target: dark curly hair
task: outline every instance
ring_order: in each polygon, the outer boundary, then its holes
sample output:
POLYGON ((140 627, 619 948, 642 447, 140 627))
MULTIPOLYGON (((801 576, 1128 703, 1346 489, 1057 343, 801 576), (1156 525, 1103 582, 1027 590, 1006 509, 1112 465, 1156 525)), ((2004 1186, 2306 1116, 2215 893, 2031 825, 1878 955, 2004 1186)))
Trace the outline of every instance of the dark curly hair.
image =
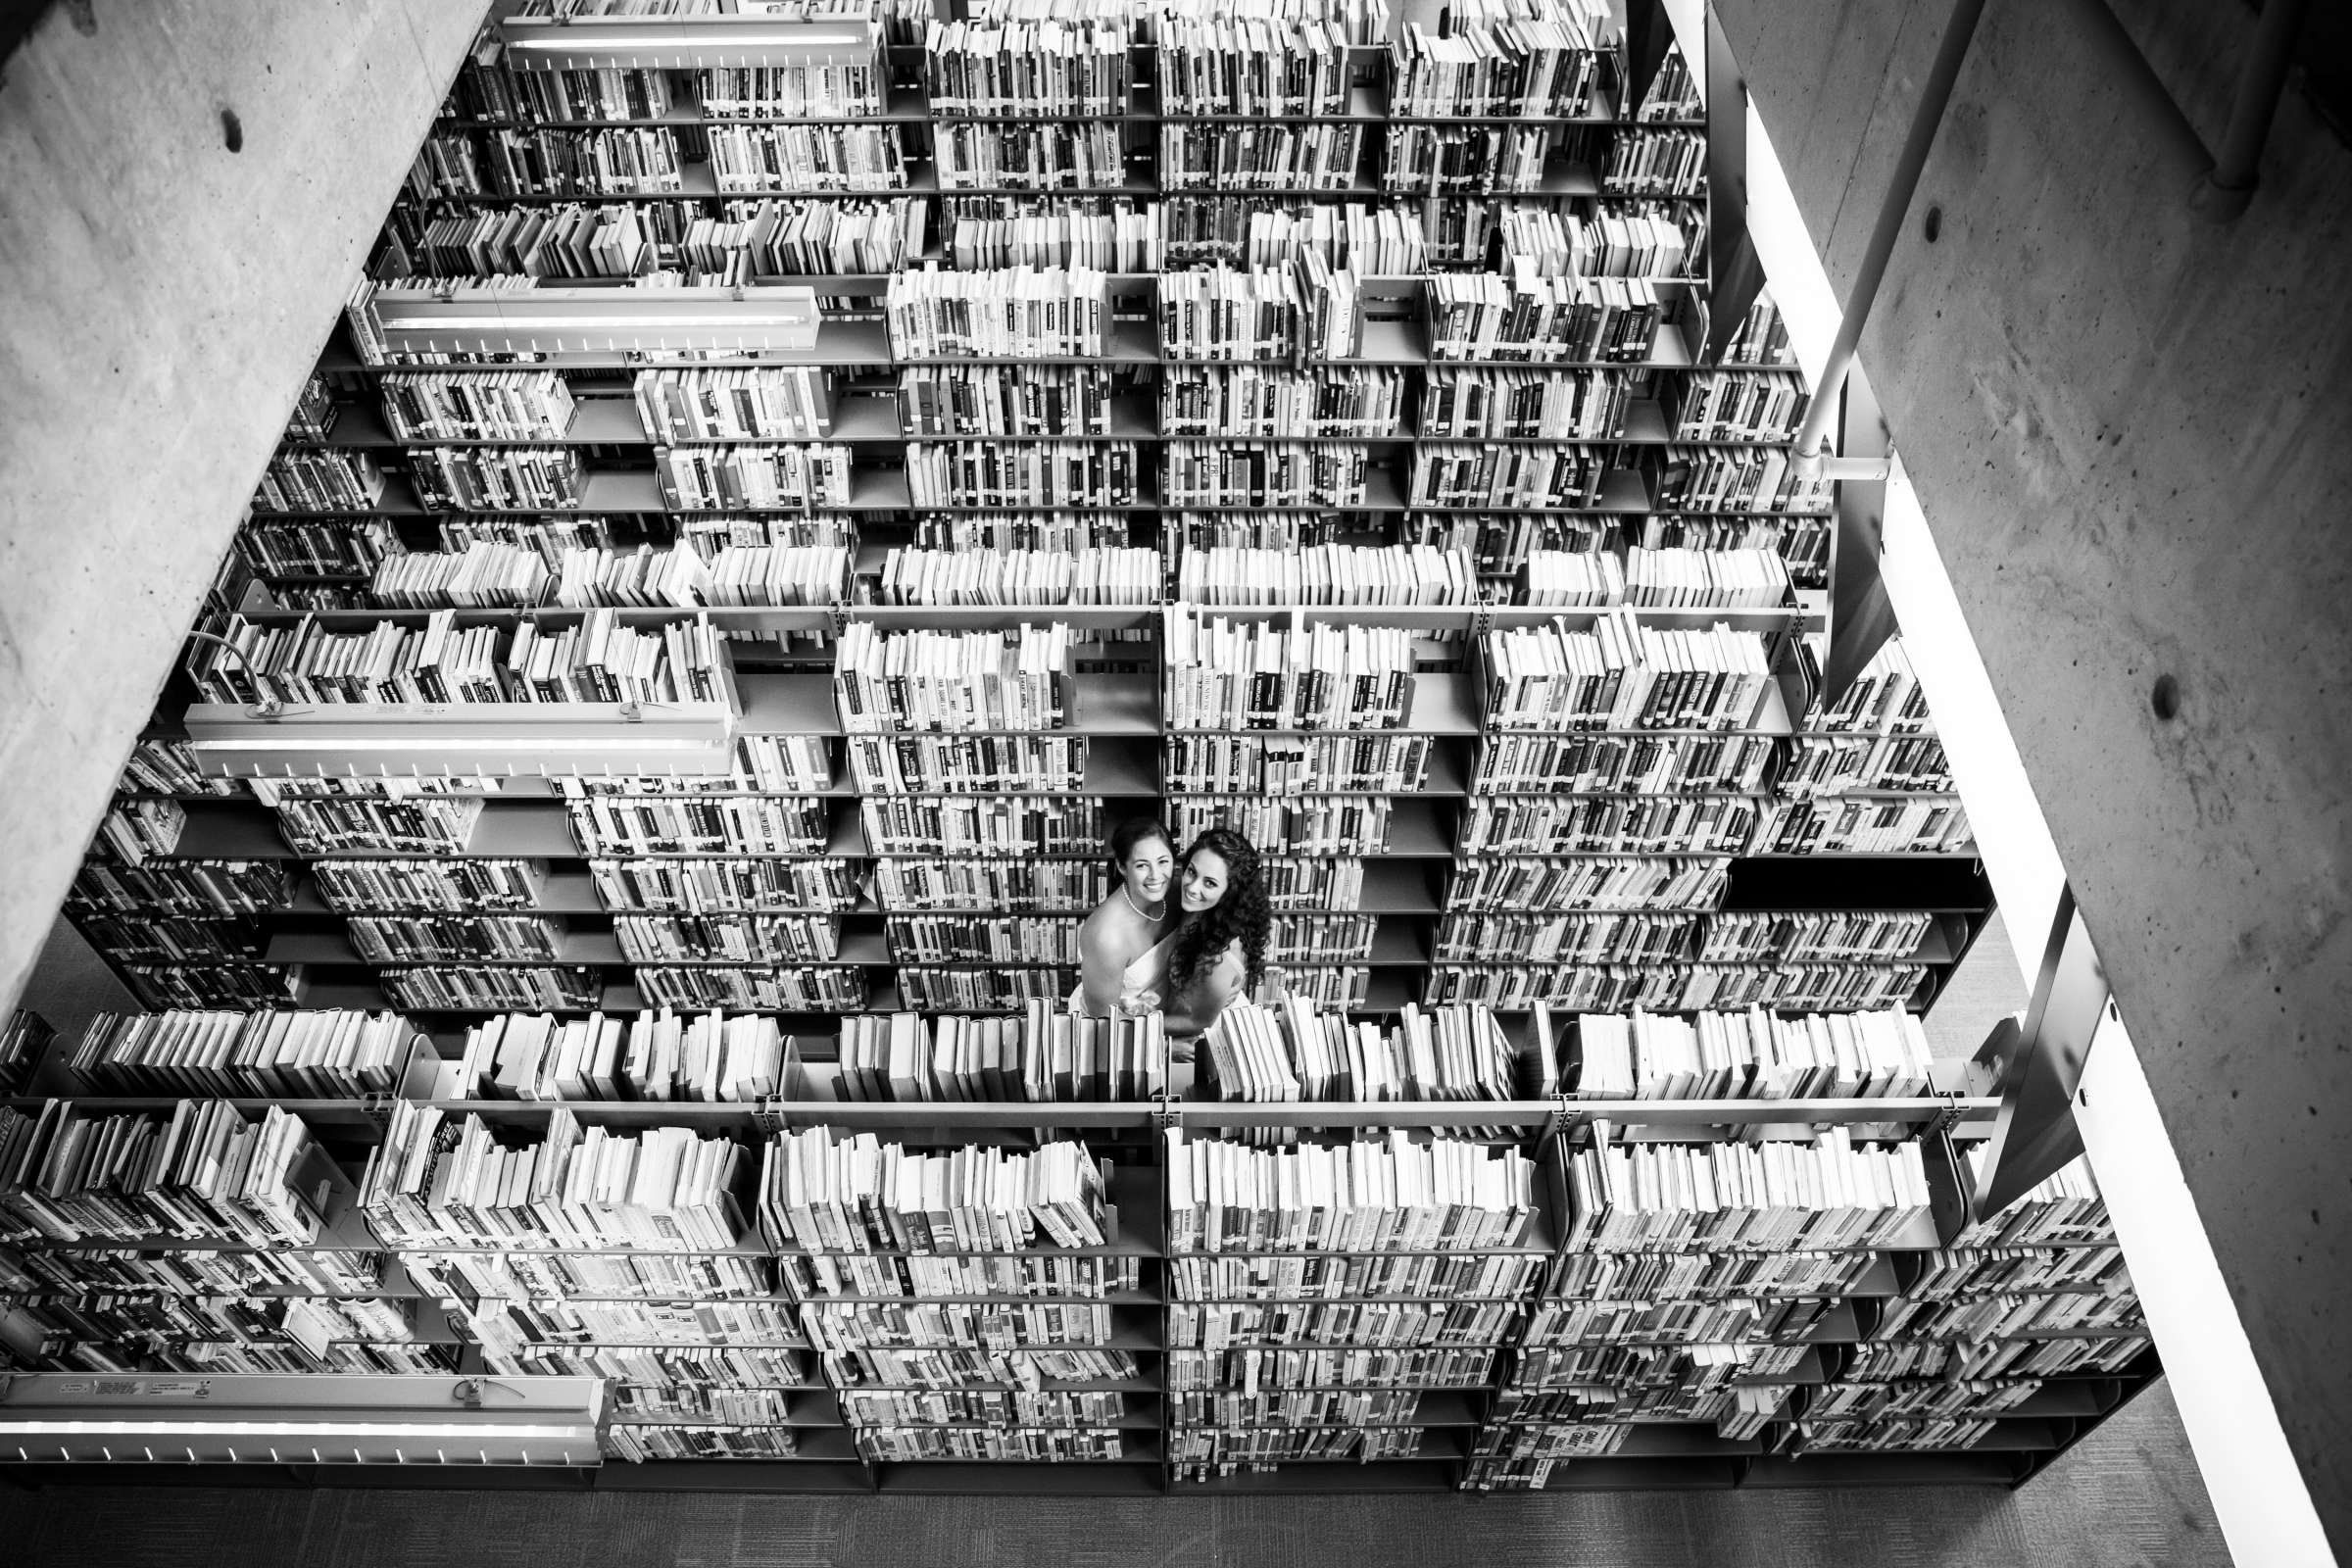
POLYGON ((1188 918, 1176 936, 1168 970, 1172 990, 1182 990, 1203 969, 1211 966, 1237 937, 1241 942, 1246 967, 1246 992, 1254 994, 1261 981, 1270 926, 1270 905, 1264 882, 1261 857, 1246 838, 1231 829, 1219 825, 1203 832, 1185 850, 1177 871, 1177 890, 1181 890, 1183 872, 1203 850, 1217 854, 1227 864, 1229 881, 1217 905, 1188 918))

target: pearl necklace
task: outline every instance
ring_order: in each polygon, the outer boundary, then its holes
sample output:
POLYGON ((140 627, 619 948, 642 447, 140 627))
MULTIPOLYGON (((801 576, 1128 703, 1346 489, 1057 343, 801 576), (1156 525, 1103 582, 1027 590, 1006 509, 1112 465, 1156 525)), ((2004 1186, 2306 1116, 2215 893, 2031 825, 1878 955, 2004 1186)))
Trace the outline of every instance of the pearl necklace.
POLYGON ((1166 902, 1164 898, 1160 901, 1159 912, 1153 912, 1137 905, 1127 884, 1122 880, 1120 890, 1131 909, 1145 920, 1155 922, 1165 917, 1166 902))

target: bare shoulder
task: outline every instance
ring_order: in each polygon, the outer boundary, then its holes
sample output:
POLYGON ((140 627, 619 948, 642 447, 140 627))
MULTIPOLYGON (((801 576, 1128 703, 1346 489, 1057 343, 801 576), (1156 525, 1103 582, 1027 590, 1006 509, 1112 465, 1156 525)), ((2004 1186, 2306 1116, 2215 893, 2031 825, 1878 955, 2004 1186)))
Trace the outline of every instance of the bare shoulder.
POLYGON ((1100 942, 1108 940, 1116 934, 1120 926, 1119 913, 1115 901, 1106 901, 1100 905, 1083 920, 1079 929, 1081 941, 1100 942))

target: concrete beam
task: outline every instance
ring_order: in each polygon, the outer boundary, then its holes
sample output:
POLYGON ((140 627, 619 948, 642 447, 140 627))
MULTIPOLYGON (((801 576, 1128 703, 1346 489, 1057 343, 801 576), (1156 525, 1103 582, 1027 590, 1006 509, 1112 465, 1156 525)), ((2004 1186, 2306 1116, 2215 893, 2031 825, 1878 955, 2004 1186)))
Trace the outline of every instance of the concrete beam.
MULTIPOLYGON (((2340 1107, 2352 1102, 2351 770, 2352 545, 2339 525, 2352 481, 2352 305, 2341 264, 2352 235, 2352 158, 2289 85, 2250 211, 2227 227, 2198 220, 2167 139, 2058 0, 1988 9, 1861 350, 2137 1048, 2147 1082, 2302 1476, 2338 1556, 2352 1555, 2352 1317, 2336 1305, 2352 1268, 2352 1149, 2340 1107), (1923 234, 1929 206, 1940 209, 1940 238, 1923 234)), ((1832 280, 1847 284, 1948 5, 1944 1, 1717 0, 1723 24, 1832 280)), ((2134 0, 2116 9, 2205 140, 2218 140, 2255 19, 2247 7, 2134 0)))
POLYGON ((212 0, 55 5, 0 66, 0 859, 9 885, 0 906, 0 1006, 19 996, 78 860, 297 397, 484 11, 479 0, 212 0))

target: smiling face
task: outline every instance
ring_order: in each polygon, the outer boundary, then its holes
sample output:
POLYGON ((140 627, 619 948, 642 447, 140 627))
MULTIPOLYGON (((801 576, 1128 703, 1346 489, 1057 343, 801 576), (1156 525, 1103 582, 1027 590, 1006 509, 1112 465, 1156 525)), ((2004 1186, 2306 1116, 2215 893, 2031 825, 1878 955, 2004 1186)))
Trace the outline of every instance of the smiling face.
POLYGON ((1229 868, 1226 859, 1212 849, 1195 852, 1184 868, 1180 893, 1183 909, 1189 913, 1197 913, 1214 906, 1220 900, 1228 884, 1229 868))
POLYGON ((1155 904, 1166 896, 1173 876, 1174 858, 1171 845, 1163 838, 1152 836, 1142 840, 1132 847, 1120 864, 1120 871, 1130 896, 1140 904, 1155 904))

